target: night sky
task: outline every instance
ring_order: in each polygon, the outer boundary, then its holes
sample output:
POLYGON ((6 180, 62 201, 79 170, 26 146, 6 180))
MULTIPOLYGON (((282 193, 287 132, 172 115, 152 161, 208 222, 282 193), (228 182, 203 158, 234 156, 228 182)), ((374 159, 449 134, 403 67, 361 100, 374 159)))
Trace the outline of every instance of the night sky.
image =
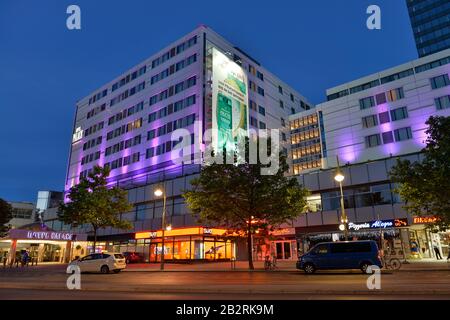
POLYGON ((248 53, 273 73, 299 91, 313 103, 325 101, 325 89, 418 58, 409 21, 405 0, 383 0, 245 1, 134 1, 64 0, 44 1, 1 0, 0 5, 0 186, 0 197, 10 201, 36 201, 37 190, 63 190, 76 101, 200 25, 205 24, 248 53), (382 13, 382 30, 368 30, 366 26, 366 8, 372 4, 380 5, 382 13), (81 7, 81 30, 67 30, 66 25, 66 9, 71 3, 81 7))

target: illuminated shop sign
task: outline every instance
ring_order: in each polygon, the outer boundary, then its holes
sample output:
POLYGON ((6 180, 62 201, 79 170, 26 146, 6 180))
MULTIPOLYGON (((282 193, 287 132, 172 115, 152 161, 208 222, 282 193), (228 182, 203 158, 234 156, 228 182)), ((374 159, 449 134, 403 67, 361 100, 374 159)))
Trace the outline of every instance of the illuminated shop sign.
POLYGON ((74 134, 73 135, 72 143, 73 143, 77 142, 81 140, 83 136, 83 129, 82 131, 81 127, 77 127, 74 134))
POLYGON ((248 81, 247 76, 243 69, 236 63, 230 59, 224 54, 215 48, 213 48, 212 53, 213 57, 212 82, 212 118, 213 140, 213 148, 217 150, 225 148, 228 150, 234 149, 234 143, 248 136, 248 81))
POLYGON ((271 232, 271 234, 275 236, 290 235, 295 235, 295 228, 279 228, 281 229, 277 229, 271 232))
POLYGON ((388 220, 379 220, 368 222, 360 223, 356 223, 350 222, 348 225, 348 229, 357 231, 363 229, 383 229, 397 227, 407 226, 407 219, 392 219, 388 220))
POLYGON ((18 239, 41 240, 45 240, 64 241, 77 240, 81 241, 86 240, 87 236, 79 234, 79 235, 69 232, 42 231, 36 231, 17 229, 13 229, 9 231, 9 238, 14 239, 18 239))
POLYGON ((439 220, 439 218, 435 216, 430 216, 426 217, 414 217, 413 219, 413 223, 416 224, 423 224, 434 223, 439 220))

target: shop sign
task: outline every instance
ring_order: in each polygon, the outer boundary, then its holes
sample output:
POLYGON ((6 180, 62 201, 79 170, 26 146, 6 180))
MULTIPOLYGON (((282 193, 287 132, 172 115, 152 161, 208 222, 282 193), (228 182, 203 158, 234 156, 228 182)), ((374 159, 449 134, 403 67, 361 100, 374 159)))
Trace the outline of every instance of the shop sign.
POLYGON ((414 217, 413 220, 413 224, 421 224, 436 223, 434 222, 438 221, 438 217, 434 216, 430 216, 426 217, 414 217))
POLYGON ((407 224, 407 220, 405 219, 392 219, 388 220, 379 220, 368 222, 360 223, 356 223, 350 222, 348 225, 348 229, 357 231, 363 229, 382 229, 396 227, 406 226, 407 224))
POLYGON ((279 228, 281 229, 277 229, 271 232, 271 234, 276 236, 289 235, 295 235, 295 228, 279 228))
POLYGON ((51 240, 60 241, 68 241, 73 239, 74 234, 69 232, 65 232, 43 231, 36 231, 16 229, 12 229, 9 234, 10 238, 17 239, 51 240))

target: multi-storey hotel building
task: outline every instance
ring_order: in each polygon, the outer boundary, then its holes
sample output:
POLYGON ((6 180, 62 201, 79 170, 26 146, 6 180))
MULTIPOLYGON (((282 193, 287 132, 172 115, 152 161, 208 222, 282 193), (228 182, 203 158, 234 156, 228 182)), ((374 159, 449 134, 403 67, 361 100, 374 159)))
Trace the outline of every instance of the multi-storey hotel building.
MULTIPOLYGON (((147 261, 156 261, 162 251, 160 234, 163 209, 163 200, 154 196, 154 189, 163 182, 166 193, 166 219, 173 229, 165 232, 167 237, 164 251, 167 259, 228 259, 234 256, 239 258, 238 242, 221 239, 224 230, 198 224, 187 208, 182 197, 182 192, 190 187, 190 180, 198 174, 200 165, 188 160, 201 158, 204 147, 203 133, 214 125, 218 130, 237 127, 244 133, 251 129, 280 129, 281 150, 288 154, 290 136, 289 115, 310 109, 312 105, 300 94, 267 70, 255 59, 223 38, 206 26, 201 26, 132 68, 77 102, 65 187, 66 191, 91 171, 94 165, 110 166, 111 172, 108 183, 118 185, 128 191, 128 199, 135 206, 131 212, 123 213, 122 218, 132 222, 133 230, 122 231, 109 228, 100 231, 100 246, 110 250, 141 252, 147 261), (171 141, 171 132, 180 128, 188 130, 192 135, 191 144, 201 146, 193 149, 192 156, 181 155, 183 163, 175 160, 172 152, 178 141, 171 141)), ((47 221, 49 227, 64 228, 56 219, 47 221)), ((89 226, 80 226, 78 232, 90 232, 89 226)), ((218 143, 225 138, 219 134, 218 143)))
POLYGON ((396 186, 389 178, 389 172, 398 157, 418 162, 421 158, 421 150, 425 145, 426 120, 431 116, 450 116, 450 49, 442 51, 327 90, 327 102, 319 104, 312 110, 290 116, 291 137, 294 172, 302 184, 312 192, 309 198, 309 212, 287 228, 291 230, 285 239, 290 246, 298 245, 300 251, 307 249, 311 243, 344 237, 338 228, 341 215, 339 185, 334 180, 338 158, 344 174, 343 195, 351 235, 357 238, 380 238, 380 225, 389 226, 384 233, 391 249, 405 257, 433 257, 432 241, 439 244, 440 250, 447 255, 450 233, 432 233, 426 232, 424 222, 431 221, 433 217, 421 219, 408 216, 399 197, 394 191, 396 186), (299 147, 299 141, 304 141, 306 147, 299 147), (300 129, 302 137, 297 136, 300 129))

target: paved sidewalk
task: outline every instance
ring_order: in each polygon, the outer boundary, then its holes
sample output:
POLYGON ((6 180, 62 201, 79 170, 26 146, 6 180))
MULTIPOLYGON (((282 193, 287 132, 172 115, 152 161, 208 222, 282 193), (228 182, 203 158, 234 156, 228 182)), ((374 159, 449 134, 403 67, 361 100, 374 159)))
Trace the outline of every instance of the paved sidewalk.
MULTIPOLYGON (((247 261, 236 261, 235 268, 231 269, 231 262, 221 262, 201 263, 183 264, 165 263, 165 271, 216 271, 214 272, 223 271, 241 271, 239 272, 249 271, 247 261)), ((432 260, 422 260, 420 261, 409 261, 403 264, 399 271, 450 271, 450 264, 445 260, 440 261, 432 260)), ((127 272, 139 272, 160 271, 160 264, 156 263, 146 263, 144 264, 129 264, 125 270, 127 272)), ((278 261, 276 271, 284 271, 291 272, 298 271, 295 265, 297 261, 278 261)), ((264 262, 260 261, 257 261, 253 263, 255 268, 254 272, 260 271, 264 271, 264 262)))

